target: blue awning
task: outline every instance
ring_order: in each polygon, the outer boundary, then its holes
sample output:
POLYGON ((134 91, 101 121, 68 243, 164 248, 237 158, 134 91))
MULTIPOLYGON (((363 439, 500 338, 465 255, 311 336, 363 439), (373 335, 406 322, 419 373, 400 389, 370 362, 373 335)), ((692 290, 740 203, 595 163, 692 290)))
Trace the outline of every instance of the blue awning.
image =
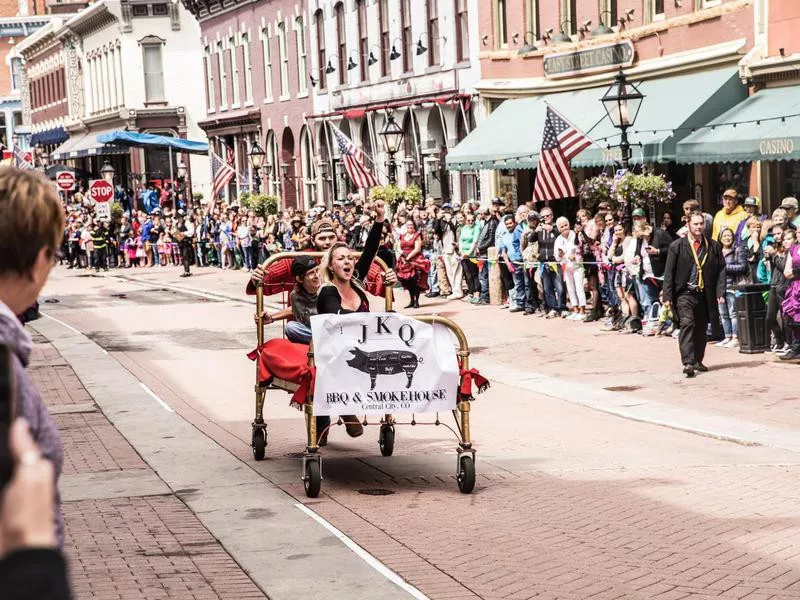
POLYGON ((166 150, 170 148, 174 151, 197 154, 207 154, 209 146, 207 142, 202 142, 147 133, 141 133, 123 130, 116 130, 96 136, 98 141, 107 144, 118 146, 151 147, 166 150))
POLYGON ((30 136, 30 146, 41 146, 57 144, 61 144, 67 140, 70 137, 68 132, 63 127, 59 126, 54 128, 34 133, 30 136))

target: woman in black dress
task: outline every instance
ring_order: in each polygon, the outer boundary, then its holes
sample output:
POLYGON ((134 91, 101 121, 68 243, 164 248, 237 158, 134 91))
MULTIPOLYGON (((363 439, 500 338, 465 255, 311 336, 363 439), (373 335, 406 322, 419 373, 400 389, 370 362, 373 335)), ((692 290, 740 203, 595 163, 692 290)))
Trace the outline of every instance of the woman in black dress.
MULTIPOLYGON (((335 243, 328 251, 321 261, 320 272, 323 284, 319 291, 317 303, 318 314, 347 314, 355 312, 369 312, 369 302, 362 283, 367 274, 380 246, 385 216, 385 204, 379 200, 375 205, 375 220, 368 235, 364 249, 356 262, 352 248, 343 242, 335 243)), ((363 434, 363 427, 355 415, 346 415, 341 418, 345 422, 348 434, 352 437, 357 437, 363 434)), ((330 416, 317 416, 317 427, 320 447, 327 444, 327 429, 330 423, 330 416)))

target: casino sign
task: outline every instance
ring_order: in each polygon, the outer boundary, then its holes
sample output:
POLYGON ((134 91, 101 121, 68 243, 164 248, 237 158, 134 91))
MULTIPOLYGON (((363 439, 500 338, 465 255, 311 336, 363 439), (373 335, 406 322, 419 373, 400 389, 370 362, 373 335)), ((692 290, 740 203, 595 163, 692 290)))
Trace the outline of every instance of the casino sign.
POLYGON ((574 75, 595 73, 630 67, 633 63, 635 53, 632 40, 624 40, 609 45, 594 47, 571 52, 545 55, 544 60, 544 68, 545 76, 552 79, 569 77, 574 75))

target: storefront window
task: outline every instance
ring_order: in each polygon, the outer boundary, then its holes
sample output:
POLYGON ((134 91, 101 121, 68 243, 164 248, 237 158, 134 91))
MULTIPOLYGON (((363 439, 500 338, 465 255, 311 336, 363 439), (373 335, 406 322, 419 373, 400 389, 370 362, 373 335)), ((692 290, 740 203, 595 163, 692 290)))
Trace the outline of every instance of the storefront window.
POLYGON ((727 189, 735 189, 741 197, 746 197, 749 193, 749 185, 750 163, 733 163, 729 164, 718 164, 712 165, 712 183, 713 187, 712 200, 712 205, 716 211, 722 205, 722 193, 727 189))
POLYGON ((800 196, 800 161, 787 161, 780 165, 783 171, 781 191, 781 199, 785 197, 796 197, 800 196))

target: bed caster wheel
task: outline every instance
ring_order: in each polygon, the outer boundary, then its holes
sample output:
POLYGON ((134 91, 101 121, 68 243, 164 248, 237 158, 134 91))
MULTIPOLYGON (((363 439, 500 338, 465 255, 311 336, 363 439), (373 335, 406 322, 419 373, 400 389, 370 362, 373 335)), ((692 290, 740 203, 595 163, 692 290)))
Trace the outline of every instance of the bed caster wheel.
POLYGON ((459 489, 462 493, 468 494, 474 490, 476 476, 474 456, 467 454, 463 454, 459 457, 458 464, 457 480, 459 489))
POLYGON ((305 462, 304 473, 304 487, 306 496, 310 498, 316 498, 319 494, 321 487, 321 477, 320 460, 311 458, 305 462))
POLYGON ((390 456, 393 454, 395 438, 395 430, 393 426, 388 424, 383 424, 380 429, 379 438, 379 443, 381 454, 386 457, 390 456))
POLYGON ((251 443, 254 459, 257 461, 262 461, 265 457, 265 451, 267 444, 267 440, 266 429, 258 428, 260 429, 254 429, 252 435, 252 443, 251 443))

